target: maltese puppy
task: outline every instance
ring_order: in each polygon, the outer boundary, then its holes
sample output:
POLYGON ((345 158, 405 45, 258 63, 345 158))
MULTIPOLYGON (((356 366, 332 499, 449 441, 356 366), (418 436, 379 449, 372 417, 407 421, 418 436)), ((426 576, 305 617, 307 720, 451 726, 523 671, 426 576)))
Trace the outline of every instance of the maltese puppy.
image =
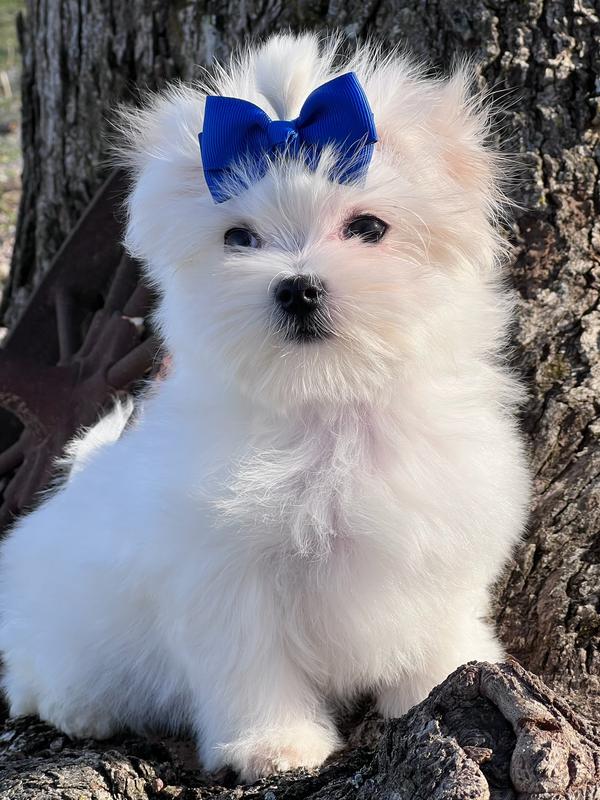
POLYGON ((523 530, 528 493, 527 468, 514 414, 521 393, 502 356, 513 305, 502 280, 503 245, 497 229, 499 157, 488 146, 489 112, 469 94, 470 72, 461 68, 448 81, 433 80, 403 58, 363 48, 342 65, 334 42, 320 44, 313 35, 282 35, 246 52, 203 87, 174 87, 141 110, 123 113, 124 152, 134 177, 125 243, 161 294, 156 318, 174 364, 167 379, 150 388, 135 420, 122 408, 69 450, 76 464, 66 484, 16 525, 1 547, 0 645, 5 665, 3 684, 13 714, 36 714, 73 737, 108 737, 121 728, 193 731, 206 769, 232 765, 246 781, 288 768, 317 766, 341 745, 331 709, 367 690, 385 717, 402 715, 463 661, 502 659, 503 651, 486 619, 489 591, 523 530))

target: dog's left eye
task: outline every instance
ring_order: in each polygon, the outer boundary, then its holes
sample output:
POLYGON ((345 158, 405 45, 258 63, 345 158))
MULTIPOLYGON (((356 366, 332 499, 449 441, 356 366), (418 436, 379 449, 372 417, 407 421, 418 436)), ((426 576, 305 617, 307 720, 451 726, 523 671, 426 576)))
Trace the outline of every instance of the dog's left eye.
POLYGON ((358 237, 364 242, 371 244, 377 243, 383 238, 389 226, 382 220, 372 215, 360 215, 351 220, 345 227, 343 231, 344 238, 349 238, 358 237))
POLYGON ((256 248, 260 247, 260 241, 256 234, 248 228, 230 228, 224 235, 224 244, 228 247, 233 247, 256 248))

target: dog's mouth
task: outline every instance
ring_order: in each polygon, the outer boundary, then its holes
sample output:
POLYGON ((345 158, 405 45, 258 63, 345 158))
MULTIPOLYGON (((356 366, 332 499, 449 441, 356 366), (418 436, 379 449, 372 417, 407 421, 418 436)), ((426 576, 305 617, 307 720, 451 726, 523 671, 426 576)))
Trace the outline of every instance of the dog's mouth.
POLYGON ((279 335, 289 342, 307 343, 323 341, 333 335, 333 329, 331 320, 327 315, 320 313, 298 318, 279 312, 277 315, 277 321, 276 328, 279 335))

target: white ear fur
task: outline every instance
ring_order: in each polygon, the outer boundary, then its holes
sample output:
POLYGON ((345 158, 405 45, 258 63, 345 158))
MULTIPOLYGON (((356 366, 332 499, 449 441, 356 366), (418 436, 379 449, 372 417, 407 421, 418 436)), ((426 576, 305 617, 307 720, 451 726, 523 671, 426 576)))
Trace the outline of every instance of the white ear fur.
POLYGON ((162 93, 145 98, 147 103, 141 108, 123 107, 118 109, 114 126, 117 132, 116 143, 113 149, 117 163, 133 171, 136 175, 153 161, 181 164, 200 165, 198 134, 201 130, 204 110, 205 94, 201 87, 189 87, 182 85, 173 85, 162 93))
MULTIPOLYGON (((491 123, 490 105, 483 93, 474 91, 474 71, 468 63, 459 65, 449 79, 437 80, 424 76, 423 71, 406 59, 398 56, 385 59, 377 66, 377 55, 367 53, 368 61, 362 68, 366 89, 375 113, 375 119, 382 150, 387 150, 388 156, 396 155, 408 171, 419 172, 425 177, 430 169, 432 181, 444 180, 449 190, 453 187, 476 196, 487 205, 497 207, 504 200, 498 187, 501 159, 500 155, 488 146, 491 123)), ((363 79, 359 68, 359 78, 363 79)))
POLYGON ((147 276, 155 283, 160 284, 164 276, 165 265, 176 257, 174 242, 182 251, 189 236, 190 199, 207 197, 208 193, 203 174, 198 137, 202 124, 205 95, 201 88, 172 86, 162 94, 153 96, 143 108, 120 109, 116 124, 120 137, 114 150, 117 163, 129 170, 133 176, 133 189, 127 201, 128 219, 125 244, 130 253, 145 262, 147 276))
POLYGON ((450 78, 439 85, 439 90, 431 111, 429 122, 431 129, 438 139, 440 146, 440 157, 450 176, 463 189, 487 195, 496 191, 497 186, 496 173, 498 165, 498 154, 491 151, 487 144, 489 138, 491 121, 491 108, 482 93, 473 91, 474 83, 474 71, 467 63, 458 67, 450 78))

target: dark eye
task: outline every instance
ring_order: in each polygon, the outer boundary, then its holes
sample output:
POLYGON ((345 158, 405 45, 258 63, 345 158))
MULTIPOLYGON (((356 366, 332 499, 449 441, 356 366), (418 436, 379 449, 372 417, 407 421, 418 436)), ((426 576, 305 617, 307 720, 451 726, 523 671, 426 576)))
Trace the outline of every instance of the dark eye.
POLYGON ((363 215, 353 218, 345 227, 343 233, 344 238, 359 237, 364 243, 374 244, 378 243, 386 233, 388 226, 384 221, 372 215, 363 215))
POLYGON ((228 247, 233 247, 256 248, 260 247, 260 242, 256 234, 248 228, 232 228, 227 231, 224 236, 224 244, 228 247))

